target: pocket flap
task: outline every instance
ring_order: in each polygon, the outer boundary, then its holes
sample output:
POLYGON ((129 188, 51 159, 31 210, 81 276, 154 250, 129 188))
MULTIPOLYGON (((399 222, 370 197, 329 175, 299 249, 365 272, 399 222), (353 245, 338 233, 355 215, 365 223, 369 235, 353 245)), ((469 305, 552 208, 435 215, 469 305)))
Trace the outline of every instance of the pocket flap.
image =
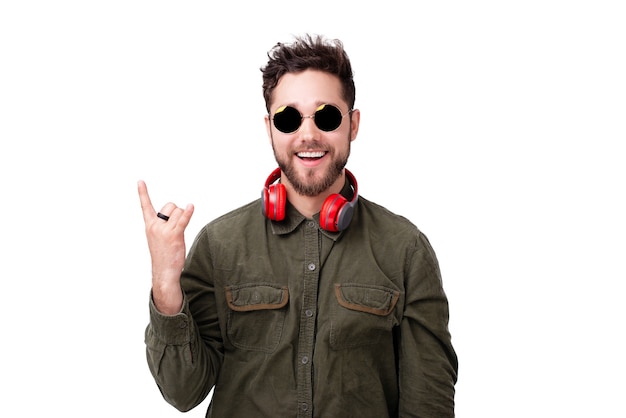
POLYGON ((288 287, 279 287, 268 285, 262 285, 254 284, 251 285, 227 286, 225 289, 228 306, 234 311, 243 312, 248 311, 274 309, 278 309, 287 305, 288 299, 288 287))
POLYGON ((399 291, 382 287, 367 286, 359 284, 335 284, 335 293, 339 304, 344 307, 353 310, 370 313, 381 316, 386 316, 393 311, 400 295, 399 291))

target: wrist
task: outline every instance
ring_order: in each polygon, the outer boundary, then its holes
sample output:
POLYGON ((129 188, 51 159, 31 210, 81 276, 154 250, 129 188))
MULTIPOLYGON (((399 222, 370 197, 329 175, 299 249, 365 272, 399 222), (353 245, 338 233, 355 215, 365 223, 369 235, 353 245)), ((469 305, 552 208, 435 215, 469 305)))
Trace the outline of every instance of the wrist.
POLYGON ((181 312, 183 303, 183 294, 179 285, 173 286, 158 286, 153 284, 152 293, 152 300, 157 310, 164 315, 175 315, 181 312))

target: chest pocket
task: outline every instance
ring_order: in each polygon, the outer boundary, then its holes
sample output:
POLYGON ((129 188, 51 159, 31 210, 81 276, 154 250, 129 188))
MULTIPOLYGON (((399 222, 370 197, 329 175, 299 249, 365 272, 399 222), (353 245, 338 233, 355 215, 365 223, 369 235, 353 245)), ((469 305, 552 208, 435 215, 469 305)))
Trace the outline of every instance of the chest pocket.
POLYGON ((400 292, 386 287, 357 284, 335 284, 335 294, 337 303, 334 307, 331 322, 330 344, 332 348, 337 349, 351 348, 378 343, 382 337, 390 336, 393 326, 398 324, 394 311, 400 296, 400 292))
POLYGON ((228 286, 225 289, 226 300, 229 308, 227 327, 227 334, 233 345, 241 349, 271 352, 276 348, 280 340, 284 325, 289 293, 287 288, 270 285, 256 284, 228 286))

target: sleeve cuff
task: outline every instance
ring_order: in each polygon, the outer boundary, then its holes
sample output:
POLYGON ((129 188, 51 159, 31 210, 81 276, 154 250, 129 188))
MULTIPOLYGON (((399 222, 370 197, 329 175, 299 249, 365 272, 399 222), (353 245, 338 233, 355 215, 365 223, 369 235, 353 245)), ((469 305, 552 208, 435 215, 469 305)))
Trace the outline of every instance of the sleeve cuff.
POLYGON ((167 345, 183 345, 191 342, 191 325, 190 327, 191 318, 186 297, 184 295, 183 305, 180 312, 174 315, 164 315, 158 311, 153 301, 152 292, 150 292, 149 309, 151 334, 154 338, 167 345))

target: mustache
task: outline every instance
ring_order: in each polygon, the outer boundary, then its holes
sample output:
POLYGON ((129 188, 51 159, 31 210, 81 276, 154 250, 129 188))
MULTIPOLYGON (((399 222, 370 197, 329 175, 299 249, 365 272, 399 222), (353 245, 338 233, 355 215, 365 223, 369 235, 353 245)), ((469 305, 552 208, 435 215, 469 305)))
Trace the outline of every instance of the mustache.
POLYGON ((313 141, 308 141, 300 144, 296 149, 295 152, 307 151, 314 150, 329 151, 330 149, 328 146, 323 144, 316 140, 311 140, 313 141))

